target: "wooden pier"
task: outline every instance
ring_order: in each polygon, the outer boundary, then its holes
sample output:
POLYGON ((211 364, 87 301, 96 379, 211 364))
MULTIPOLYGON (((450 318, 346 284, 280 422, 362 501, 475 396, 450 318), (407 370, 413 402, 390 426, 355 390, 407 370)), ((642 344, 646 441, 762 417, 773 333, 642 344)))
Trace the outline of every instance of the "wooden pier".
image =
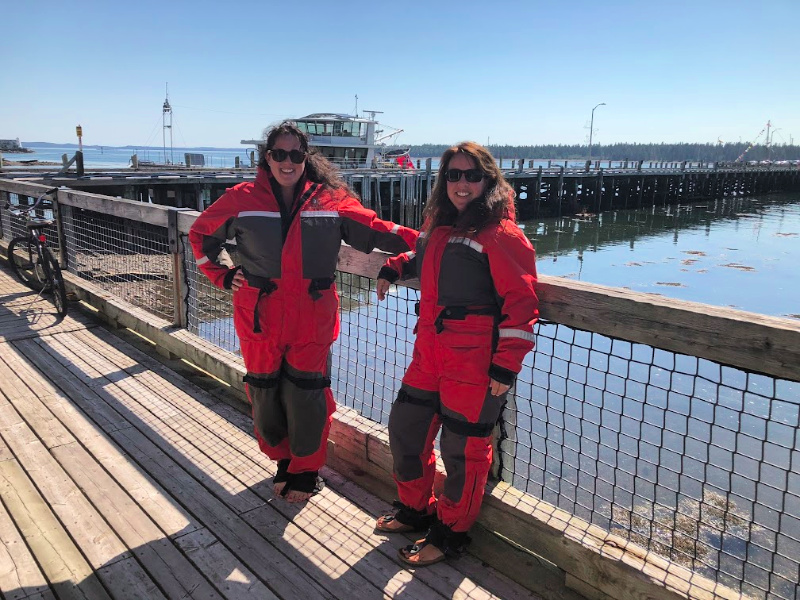
POLYGON ((304 506, 273 498, 270 488, 275 466, 257 449, 250 418, 151 357, 153 346, 130 335, 126 342, 72 305, 68 317, 57 321, 51 304, 14 280, 4 266, 0 270, 0 558, 0 591, 5 599, 276 599, 388 598, 537 599, 535 595, 471 557, 413 572, 402 567, 396 557, 397 548, 409 539, 375 534, 374 518, 391 507, 332 470, 323 471, 328 486, 304 506))
MULTIPOLYGON (((516 192, 520 220, 544 217, 555 217, 622 209, 681 204, 738 196, 800 191, 800 167, 787 165, 749 165, 740 163, 690 166, 686 163, 651 163, 622 161, 609 168, 599 167, 599 161, 581 168, 569 168, 552 161, 548 167, 530 168, 532 162, 519 159, 512 170, 503 170, 516 192)), ((128 199, 161 205, 202 211, 233 185, 255 178, 255 169, 216 171, 205 169, 168 172, 148 172, 126 171, 90 173, 82 177, 67 174, 49 175, 16 172, 8 173, 4 177, 128 199)), ((436 172, 427 167, 416 171, 386 170, 365 170, 343 171, 343 178, 361 196, 363 203, 388 219, 411 226, 420 226, 422 210, 435 182, 436 172)))

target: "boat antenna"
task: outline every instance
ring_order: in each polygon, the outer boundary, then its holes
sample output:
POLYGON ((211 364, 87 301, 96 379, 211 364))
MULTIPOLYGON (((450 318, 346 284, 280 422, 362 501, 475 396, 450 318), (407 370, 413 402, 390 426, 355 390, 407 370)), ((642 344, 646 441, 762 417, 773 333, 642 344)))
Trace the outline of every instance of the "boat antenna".
POLYGON ((169 103, 168 96, 168 81, 166 84, 166 96, 162 110, 162 132, 163 148, 164 162, 171 164, 173 163, 173 145, 172 122, 172 109, 169 103), (170 144, 170 160, 167 162, 166 151, 166 136, 167 130, 169 130, 170 144))
POLYGON ((354 116, 358 117, 358 96, 356 93, 355 98, 355 103, 354 116))

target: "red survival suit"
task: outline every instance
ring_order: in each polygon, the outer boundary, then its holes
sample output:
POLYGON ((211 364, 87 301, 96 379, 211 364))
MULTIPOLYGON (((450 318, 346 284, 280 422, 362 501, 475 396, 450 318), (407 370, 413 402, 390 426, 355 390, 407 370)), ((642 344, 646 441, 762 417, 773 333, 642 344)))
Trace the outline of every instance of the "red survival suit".
POLYGON ((199 268, 216 286, 228 288, 236 269, 223 245, 227 240, 236 239, 239 263, 248 283, 233 294, 234 322, 247 372, 247 390, 252 406, 255 431, 261 450, 274 460, 287 461, 289 473, 315 472, 325 463, 327 438, 335 403, 330 387, 330 348, 339 333, 338 298, 333 281, 342 240, 359 251, 370 252, 376 247, 389 252, 402 252, 414 247, 418 232, 380 219, 345 190, 335 190, 302 179, 290 210, 278 200, 272 186, 277 184, 268 172, 259 168, 255 180, 231 188, 197 218, 188 235, 199 268))
POLYGON ((440 451, 448 475, 436 508, 438 520, 454 532, 466 532, 477 519, 492 459, 491 433, 505 402, 505 394, 493 397, 489 391, 490 378, 511 385, 521 368, 523 358, 534 346, 533 326, 538 318, 538 300, 534 290, 536 279, 534 247, 511 219, 503 219, 500 223, 489 225, 477 233, 454 232, 450 226, 438 226, 423 244, 425 233, 421 235, 416 249, 388 260, 378 276, 390 280, 419 276, 421 291, 417 335, 411 363, 389 417, 389 435, 400 502, 416 511, 430 512, 434 503, 433 486, 435 470, 434 441, 441 425, 440 451))

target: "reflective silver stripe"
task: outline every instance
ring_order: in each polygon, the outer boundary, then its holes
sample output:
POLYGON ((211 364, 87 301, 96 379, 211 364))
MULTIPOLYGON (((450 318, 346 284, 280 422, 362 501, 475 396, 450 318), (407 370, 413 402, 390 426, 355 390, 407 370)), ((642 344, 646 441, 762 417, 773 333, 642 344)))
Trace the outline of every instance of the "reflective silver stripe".
POLYGON ((480 253, 484 252, 483 251, 483 245, 472 239, 464 237, 457 237, 453 236, 447 241, 450 243, 457 243, 469 246, 470 247, 480 253))
POLYGON ((414 251, 408 251, 403 254, 410 260, 416 257, 416 252, 414 251))
POLYGON ((308 218, 309 217, 338 217, 339 215, 338 211, 301 211, 300 216, 308 218))
POLYGON ((279 218, 281 217, 280 212, 266 211, 243 211, 237 214, 238 218, 247 217, 258 217, 279 218))
POLYGON ((198 266, 200 266, 211 260, 206 256, 203 256, 203 257, 196 260, 197 267, 198 266))
POLYGON ((396 224, 394 224, 392 228, 391 233, 395 233, 396 234, 399 230, 400 229, 400 225, 396 224))
POLYGON ((506 337, 513 337, 523 339, 531 342, 535 342, 535 337, 533 333, 522 330, 516 329, 499 329, 499 337, 503 338, 506 337))
POLYGON ((420 232, 419 235, 420 238, 423 238, 428 236, 428 233, 424 231, 422 232, 420 232))

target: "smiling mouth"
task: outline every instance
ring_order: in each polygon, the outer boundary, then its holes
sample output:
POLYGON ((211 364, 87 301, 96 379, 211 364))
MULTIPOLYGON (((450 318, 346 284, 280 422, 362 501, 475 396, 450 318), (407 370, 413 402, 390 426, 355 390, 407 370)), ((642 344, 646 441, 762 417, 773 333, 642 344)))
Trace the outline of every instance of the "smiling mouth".
POLYGON ((284 174, 292 174, 296 171, 293 169, 292 169, 281 168, 280 171, 284 174))

